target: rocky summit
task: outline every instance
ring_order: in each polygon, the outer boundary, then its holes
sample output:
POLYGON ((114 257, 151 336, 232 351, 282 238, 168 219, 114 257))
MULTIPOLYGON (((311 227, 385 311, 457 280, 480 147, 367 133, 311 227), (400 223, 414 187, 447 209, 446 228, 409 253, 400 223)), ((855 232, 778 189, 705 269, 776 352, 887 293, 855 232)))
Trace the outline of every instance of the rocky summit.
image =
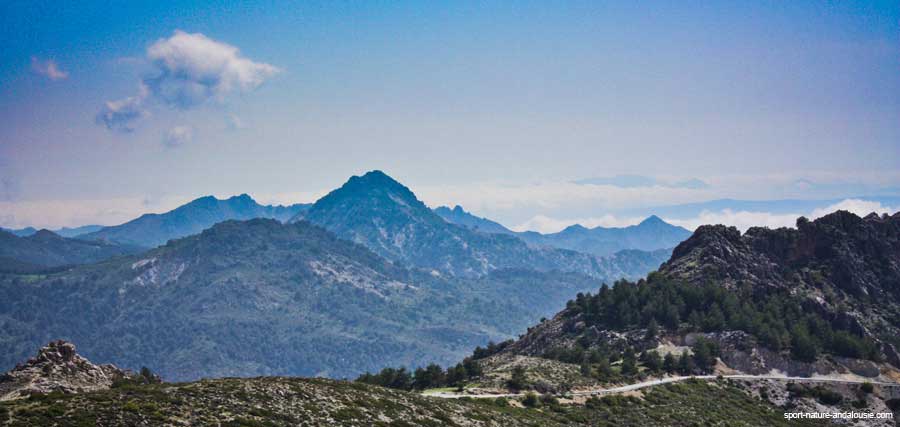
POLYGON ((107 389, 111 387, 115 381, 127 378, 133 375, 112 365, 95 365, 85 358, 77 354, 74 344, 62 340, 51 342, 39 350, 37 355, 0 377, 0 400, 9 400, 27 397, 35 393, 45 393, 57 392, 67 394, 107 389))
POLYGON ((813 221, 799 217, 796 229, 786 228, 773 229, 754 227, 742 235, 736 228, 714 225, 699 227, 691 238, 676 247, 670 260, 661 267, 659 273, 671 279, 696 284, 715 282, 729 289, 751 287, 758 293, 785 291, 795 297, 802 306, 846 326, 855 333, 873 339, 890 362, 900 367, 900 331, 898 321, 900 317, 900 213, 892 216, 871 214, 863 218, 847 211, 838 211, 813 221))

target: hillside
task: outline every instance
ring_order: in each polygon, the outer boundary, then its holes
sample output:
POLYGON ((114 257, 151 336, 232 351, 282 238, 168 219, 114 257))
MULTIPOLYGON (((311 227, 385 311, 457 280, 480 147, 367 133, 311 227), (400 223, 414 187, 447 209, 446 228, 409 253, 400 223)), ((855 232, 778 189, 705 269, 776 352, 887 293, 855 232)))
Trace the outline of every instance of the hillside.
POLYGON ((742 235, 735 229, 722 226, 703 226, 674 250, 673 256, 660 270, 637 282, 620 281, 593 294, 580 294, 553 318, 533 326, 524 336, 489 351, 476 352, 474 357, 484 360, 488 371, 502 372, 522 363, 535 375, 558 385, 561 380, 546 372, 569 372, 590 382, 633 381, 641 376, 679 373, 685 375, 718 372, 740 372, 756 375, 778 372, 793 376, 827 375, 862 380, 894 382, 900 380, 896 348, 898 321, 897 287, 900 261, 900 215, 862 218, 840 211, 811 222, 801 218, 796 229, 752 229, 742 235))
POLYGON ((5 231, 0 230, 0 272, 11 272, 26 273, 44 270, 48 268, 91 263, 102 261, 110 258, 140 252, 140 248, 103 242, 88 241, 79 239, 65 238, 47 230, 41 230, 31 235, 24 237, 20 237, 5 231))
POLYGON ((243 194, 222 200, 209 196, 199 198, 168 212, 160 214, 145 214, 133 220, 120 225, 104 227, 99 230, 79 235, 79 239, 105 241, 151 248, 164 244, 169 240, 196 234, 220 222, 228 220, 247 220, 257 218, 269 218, 284 221, 292 217, 309 205, 298 204, 287 206, 269 206, 259 205, 249 195, 243 194))
POLYGON ((321 379, 263 377, 243 379, 216 379, 187 383, 125 386, 79 394, 37 394, 29 398, 0 403, 0 425, 9 426, 27 425, 58 426, 94 425, 99 426, 142 425, 305 426, 494 426, 537 426, 546 427, 579 425, 634 427, 652 425, 684 426, 715 425, 726 418, 732 426, 813 426, 826 424, 813 421, 784 420, 782 408, 756 399, 733 385, 693 383, 664 386, 652 390, 641 396, 594 398, 578 404, 552 399, 538 402, 539 407, 524 408, 505 399, 491 400, 452 400, 431 398, 411 393, 358 383, 321 379))
POLYGON ((306 211, 299 214, 293 220, 303 219, 326 228, 340 237, 363 245, 385 258, 413 267, 432 270, 453 276, 480 277, 496 270, 509 269, 522 269, 575 272, 603 279, 622 277, 639 277, 656 267, 665 259, 664 254, 649 254, 658 260, 651 269, 631 268, 646 263, 632 264, 628 253, 616 258, 602 258, 569 250, 530 246, 513 235, 485 233, 447 222, 417 199, 409 189, 380 171, 373 171, 360 176, 354 176, 342 186, 322 198, 306 211))
POLYGON ((557 311, 572 294, 596 287, 597 281, 575 273, 498 270, 480 278, 451 280, 396 266, 359 245, 341 239, 304 221, 284 225, 272 219, 221 222, 200 234, 176 240, 146 253, 42 276, 0 275, 0 368, 8 368, 44 342, 60 338, 79 343, 81 351, 92 360, 130 368, 152 366, 169 379, 193 379, 205 376, 302 375, 349 376, 390 364, 451 363, 488 340, 509 338, 539 318, 557 311))
POLYGON ((883 355, 896 366, 900 366, 900 238, 900 214, 879 216, 874 214, 862 218, 845 211, 838 211, 813 221, 802 218, 798 219, 796 229, 783 228, 774 230, 756 227, 741 235, 736 229, 719 226, 703 226, 698 229, 695 236, 676 248, 671 259, 660 268, 660 275, 671 279, 695 284, 714 282, 731 289, 744 287, 790 293, 804 308, 843 325, 854 333, 874 341, 883 355))

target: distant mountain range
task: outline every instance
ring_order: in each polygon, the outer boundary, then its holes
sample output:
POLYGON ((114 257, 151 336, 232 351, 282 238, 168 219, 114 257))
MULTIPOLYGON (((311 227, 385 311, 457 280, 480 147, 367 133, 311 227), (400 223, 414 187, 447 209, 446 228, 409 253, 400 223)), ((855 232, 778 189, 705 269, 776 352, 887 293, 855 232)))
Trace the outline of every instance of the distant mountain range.
POLYGON ((151 248, 164 244, 169 240, 196 234, 220 222, 228 220, 247 220, 257 218, 269 218, 285 221, 310 206, 306 204, 298 204, 287 206, 258 205, 249 195, 243 194, 223 200, 210 196, 199 198, 168 212, 160 214, 145 214, 133 220, 120 225, 105 227, 99 230, 76 236, 86 240, 97 240, 151 248))
MULTIPOLYGON (((57 229, 51 229, 52 232, 63 237, 75 237, 80 235, 97 231, 103 228, 105 226, 97 225, 84 225, 86 226, 72 227, 74 228, 65 227, 57 229)), ((33 227, 27 227, 20 229, 0 229, 21 237, 25 237, 30 236, 38 232, 39 230, 33 227)))
POLYGON ((103 240, 153 243, 171 235, 202 227, 222 216, 277 215, 276 219, 226 220, 188 237, 178 238, 147 252, 38 277, 0 274, 0 368, 12 365, 52 338, 77 342, 83 353, 98 362, 113 362, 125 367, 154 366, 168 379, 193 379, 201 376, 298 375, 349 376, 397 362, 413 366, 430 362, 451 363, 475 346, 513 336, 538 319, 557 311, 569 297, 623 277, 639 277, 658 267, 668 256, 668 251, 625 250, 605 258, 566 249, 530 246, 514 235, 484 233, 447 222, 418 200, 410 190, 380 171, 353 178, 309 207, 295 207, 292 220, 280 223, 290 209, 259 206, 245 195, 223 201, 204 197, 163 215, 146 215, 134 221, 84 236, 103 240))
POLYGON ((691 235, 691 231, 682 227, 671 225, 654 215, 647 218, 637 225, 619 228, 608 228, 602 227, 588 228, 575 224, 557 233, 543 234, 531 231, 513 232, 500 224, 485 218, 478 217, 467 212, 458 205, 452 209, 445 207, 438 207, 433 211, 447 221, 479 232, 514 235, 535 247, 549 247, 574 250, 599 256, 609 256, 619 251, 634 249, 648 251, 673 248, 691 235))
POLYGON ((0 275, 0 370, 9 368, 52 337, 78 342, 83 353, 94 360, 128 367, 152 366, 170 380, 195 379, 204 376, 302 375, 347 376, 400 361, 411 366, 432 361, 446 364, 458 359, 476 345, 511 336, 539 317, 555 311, 572 294, 596 287, 598 281, 582 275, 524 270, 497 270, 484 277, 465 279, 436 277, 426 271, 403 269, 366 249, 302 220, 287 225, 268 218, 245 221, 224 221, 197 235, 175 240, 143 254, 79 267, 37 279, 14 275, 0 275))

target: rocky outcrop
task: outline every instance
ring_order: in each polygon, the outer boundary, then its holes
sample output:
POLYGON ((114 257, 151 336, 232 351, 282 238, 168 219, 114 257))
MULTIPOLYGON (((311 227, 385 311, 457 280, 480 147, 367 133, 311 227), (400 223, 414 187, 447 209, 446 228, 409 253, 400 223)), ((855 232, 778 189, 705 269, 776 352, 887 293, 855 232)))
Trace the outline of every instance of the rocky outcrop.
POLYGON ((773 229, 754 227, 742 235, 736 228, 719 225, 700 226, 692 237, 676 247, 670 260, 661 266, 659 273, 676 281, 697 284, 711 282, 730 288, 749 286, 761 293, 768 288, 785 289, 805 301, 804 309, 813 310, 877 341, 888 360, 896 366, 900 364, 900 353, 897 349, 900 335, 900 244, 900 212, 892 216, 871 214, 863 218, 846 211, 838 211, 813 221, 800 217, 795 229, 785 228, 773 229))
POLYGON ((96 365, 76 353, 75 344, 64 341, 54 341, 39 350, 37 355, 0 377, 0 400, 10 400, 25 397, 35 393, 44 393, 59 392, 67 394, 106 389, 110 388, 114 381, 127 378, 134 375, 111 365, 96 365))

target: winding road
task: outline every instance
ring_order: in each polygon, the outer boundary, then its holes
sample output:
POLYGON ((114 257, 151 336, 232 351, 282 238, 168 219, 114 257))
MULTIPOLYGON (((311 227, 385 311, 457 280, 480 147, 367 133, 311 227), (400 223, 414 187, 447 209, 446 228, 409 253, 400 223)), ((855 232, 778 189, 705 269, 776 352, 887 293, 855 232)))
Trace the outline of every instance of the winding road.
MULTIPOLYGON (((583 396, 616 394, 664 384, 679 382, 691 379, 706 380, 714 380, 720 377, 715 375, 699 375, 697 376, 674 376, 615 387, 573 391, 566 394, 574 396, 583 396)), ((860 384, 869 382, 875 385, 885 386, 900 387, 898 383, 843 379, 796 377, 769 375, 722 375, 720 378, 746 380, 773 380, 803 382, 815 382, 849 384, 860 384)), ((425 396, 444 398, 487 398, 510 397, 523 397, 525 393, 470 394, 446 392, 438 392, 434 393, 424 393, 425 396)))

